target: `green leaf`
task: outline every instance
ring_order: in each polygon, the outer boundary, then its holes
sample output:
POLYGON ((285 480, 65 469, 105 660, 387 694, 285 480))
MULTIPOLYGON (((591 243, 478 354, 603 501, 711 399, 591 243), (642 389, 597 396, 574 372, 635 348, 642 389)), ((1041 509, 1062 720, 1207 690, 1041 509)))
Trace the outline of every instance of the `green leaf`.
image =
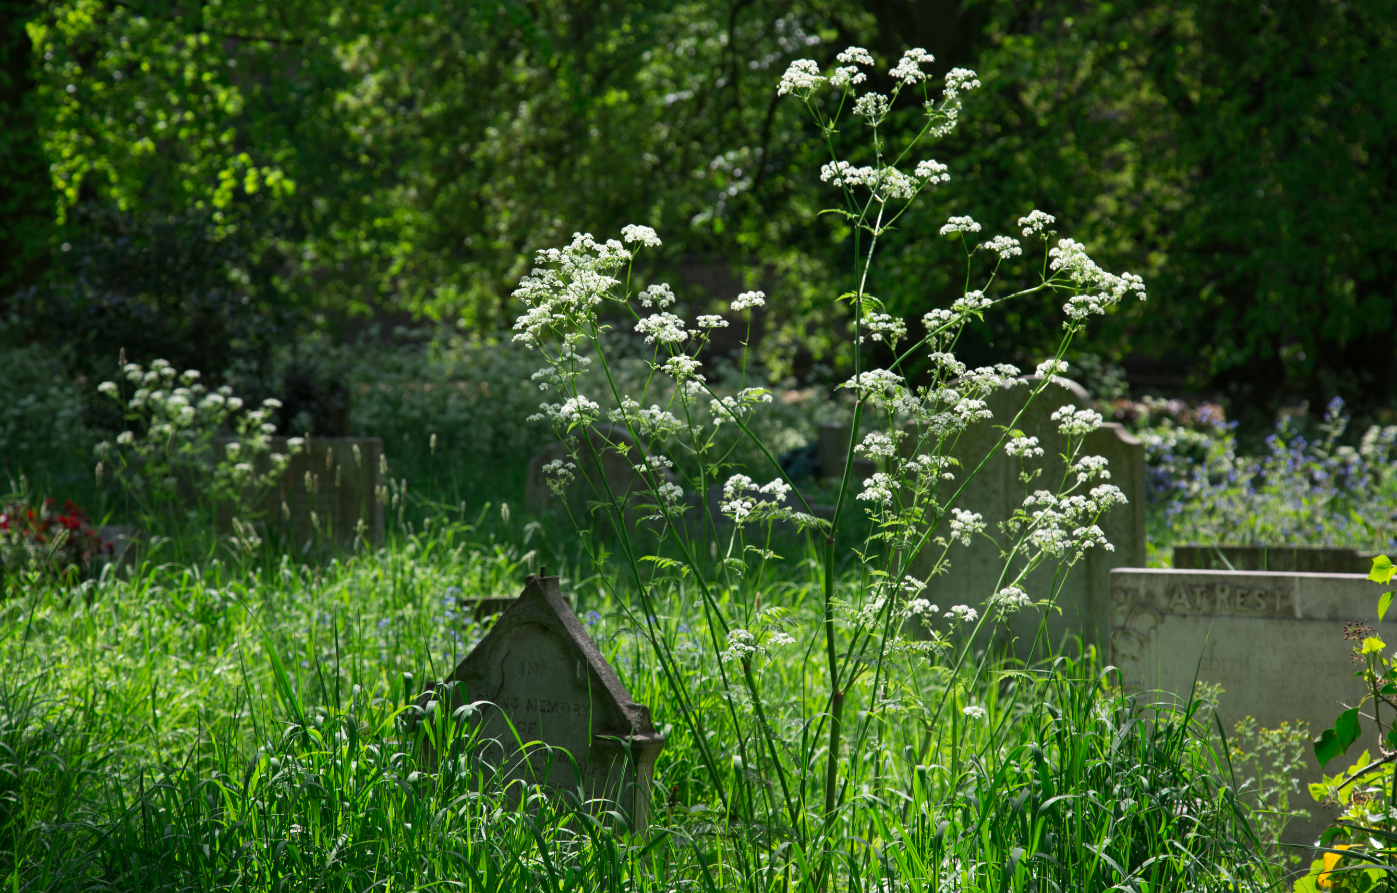
POLYGON ((1380 583, 1388 583, 1397 572, 1397 568, 1386 555, 1379 555, 1373 559, 1372 568, 1367 579, 1380 583))
POLYGON ((1314 743, 1314 747, 1316 758, 1322 768, 1335 758, 1343 755, 1352 743, 1362 735, 1358 719, 1358 708, 1352 708, 1341 713, 1337 719, 1333 728, 1325 730, 1314 743))
POLYGON ((1390 750, 1397 750, 1397 726, 1388 730, 1386 737, 1385 735, 1390 750))
POLYGON ((1396 593, 1392 592, 1386 592, 1379 598, 1378 615, 1379 620, 1383 619, 1385 614, 1392 602, 1393 598, 1396 593))

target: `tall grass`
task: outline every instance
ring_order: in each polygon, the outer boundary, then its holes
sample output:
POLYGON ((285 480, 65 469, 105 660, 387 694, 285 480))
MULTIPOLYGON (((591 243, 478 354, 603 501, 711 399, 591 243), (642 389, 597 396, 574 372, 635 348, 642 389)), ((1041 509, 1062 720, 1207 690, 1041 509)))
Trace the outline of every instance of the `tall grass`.
MULTIPOLYGON (((504 523, 493 513, 468 522, 439 520, 422 533, 399 533, 386 548, 308 567, 269 553, 240 564, 215 559, 200 565, 149 564, 65 590, 39 580, 8 582, 0 648, 7 671, 0 692, 0 878, 9 890, 363 890, 370 889, 569 890, 791 890, 810 886, 811 869, 797 864, 788 823, 755 821, 754 801, 772 797, 752 765, 765 757, 718 706, 717 666, 696 643, 709 632, 684 597, 663 606, 658 621, 681 656, 706 720, 697 737, 681 724, 650 646, 635 633, 633 607, 614 572, 580 567, 545 519, 504 523), (458 608, 457 597, 517 592, 523 573, 544 561, 564 571, 578 611, 638 702, 650 704, 669 741, 657 768, 651 829, 632 836, 593 816, 565 792, 513 791, 476 743, 422 750, 415 735, 462 736, 467 728, 441 716, 410 734, 404 722, 425 682, 443 677, 483 630, 458 608), (710 785, 705 760, 718 760, 725 785, 710 785)), ((884 691, 879 731, 859 749, 864 766, 839 815, 831 886, 853 890, 1097 890, 1262 889, 1276 880, 1231 784, 1207 706, 1147 707, 1111 688, 1109 674, 1090 657, 1021 669, 996 660, 977 680, 930 669, 900 683, 910 689, 948 691, 956 708, 939 724, 889 706, 898 687, 884 691)), ((792 708, 769 718, 783 740, 810 737, 807 729, 785 727, 813 674, 804 646, 775 654, 761 673, 765 704, 792 708)), ((819 607, 808 570, 794 561, 765 591, 803 630, 817 626, 819 607)))

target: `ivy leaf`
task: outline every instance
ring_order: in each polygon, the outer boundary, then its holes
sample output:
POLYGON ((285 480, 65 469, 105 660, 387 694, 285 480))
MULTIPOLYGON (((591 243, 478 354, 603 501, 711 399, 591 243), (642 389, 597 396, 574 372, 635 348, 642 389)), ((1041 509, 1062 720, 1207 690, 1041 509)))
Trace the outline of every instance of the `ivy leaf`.
POLYGON ((1333 728, 1327 729, 1314 742, 1314 749, 1317 760, 1322 768, 1335 758, 1343 755, 1347 750, 1362 734, 1358 719, 1358 708, 1352 708, 1341 713, 1337 719, 1333 728))
POLYGON ((1379 555, 1373 559, 1372 566, 1368 579, 1379 583, 1388 583, 1397 573, 1397 568, 1386 555, 1379 555))
POLYGON ((1378 609, 1378 618, 1381 622, 1386 612, 1391 605, 1393 598, 1396 593, 1392 592, 1387 592, 1380 597, 1378 609))

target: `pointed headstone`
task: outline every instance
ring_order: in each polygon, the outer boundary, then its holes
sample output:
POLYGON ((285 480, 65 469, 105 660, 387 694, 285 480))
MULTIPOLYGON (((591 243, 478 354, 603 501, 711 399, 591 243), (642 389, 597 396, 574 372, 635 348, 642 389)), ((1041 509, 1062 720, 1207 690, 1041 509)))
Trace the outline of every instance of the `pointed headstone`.
POLYGON ((489 702, 473 720, 484 725, 476 740, 486 742, 479 753, 490 762, 507 767, 509 776, 560 790, 581 790, 593 813, 618 808, 634 831, 643 829, 648 821, 650 785, 656 759, 666 740, 654 727, 648 707, 634 702, 561 593, 557 576, 529 575, 523 591, 495 621, 489 632, 456 668, 448 681, 458 683, 457 702, 489 702), (525 760, 518 745, 541 741, 556 751, 550 756, 545 748, 534 745, 525 760))

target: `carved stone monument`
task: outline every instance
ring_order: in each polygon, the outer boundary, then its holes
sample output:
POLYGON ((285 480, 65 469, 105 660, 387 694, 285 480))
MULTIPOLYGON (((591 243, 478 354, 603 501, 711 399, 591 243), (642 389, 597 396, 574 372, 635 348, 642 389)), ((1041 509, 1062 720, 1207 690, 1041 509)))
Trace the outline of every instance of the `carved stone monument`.
MULTIPOLYGON (((929 582, 925 597, 943 609, 962 603, 983 611, 985 601, 996 592, 1004 562, 1000 555, 1012 541, 999 528, 1022 504, 1027 493, 1040 489, 1054 490, 1063 477, 1067 440, 1049 416, 1061 407, 1088 408, 1091 400, 1079 384, 1055 377, 1015 422, 1040 378, 1032 377, 996 390, 985 400, 993 418, 970 425, 950 454, 960 462, 955 487, 984 460, 1002 435, 1002 426, 1012 426, 1037 439, 1045 455, 1028 466, 1043 468, 1042 475, 1026 487, 1020 480, 1021 461, 996 451, 965 489, 954 507, 981 513, 992 541, 977 535, 968 547, 955 543, 949 553, 949 573, 928 578, 941 549, 929 544, 914 560, 911 574, 929 582)), ((1060 610, 1049 613, 1045 633, 1055 648, 1068 636, 1080 636, 1085 644, 1105 648, 1109 634, 1110 569, 1145 565, 1145 461, 1143 444, 1115 423, 1107 423, 1088 436, 1081 454, 1106 457, 1111 476, 1108 482, 1120 488, 1130 503, 1107 512, 1099 524, 1115 551, 1093 548, 1070 570, 1056 603, 1060 610)), ((1038 609, 1018 611, 1009 626, 1018 656, 1028 658, 1042 615, 1038 609)), ((1030 575, 1024 588, 1035 601, 1048 596, 1058 565, 1050 562, 1030 575)), ((933 535, 949 535, 946 522, 933 535)), ((1045 657, 1041 647, 1033 656, 1045 657)))
POLYGON ((595 813, 619 808, 633 830, 643 829, 648 822, 650 786, 657 757, 666 740, 654 727, 648 708, 633 701, 560 592, 557 576, 529 575, 522 593, 497 619, 483 640, 461 661, 448 681, 458 683, 456 703, 488 702, 473 720, 480 724, 481 758, 506 768, 509 776, 558 790, 579 790, 595 813))
MULTIPOLYGON (((1122 689, 1159 698, 1188 695, 1195 681, 1222 686, 1218 714, 1229 737, 1237 721, 1251 715, 1262 728, 1276 728, 1284 722, 1308 722, 1311 739, 1332 725, 1337 714, 1363 697, 1362 681, 1353 678, 1352 643, 1343 639, 1343 624, 1362 618, 1375 622, 1378 597, 1390 587, 1368 581, 1365 575, 1121 568, 1111 572, 1111 661, 1118 669, 1122 689)), ((1307 785, 1320 780, 1320 767, 1307 746, 1297 792, 1291 793, 1291 806, 1309 810, 1311 819, 1292 823, 1285 837, 1288 842, 1313 843, 1331 815, 1308 796, 1307 785)), ((1364 736, 1328 768, 1330 773, 1349 766, 1364 747, 1378 755, 1378 739, 1372 722, 1363 722, 1364 736)))

